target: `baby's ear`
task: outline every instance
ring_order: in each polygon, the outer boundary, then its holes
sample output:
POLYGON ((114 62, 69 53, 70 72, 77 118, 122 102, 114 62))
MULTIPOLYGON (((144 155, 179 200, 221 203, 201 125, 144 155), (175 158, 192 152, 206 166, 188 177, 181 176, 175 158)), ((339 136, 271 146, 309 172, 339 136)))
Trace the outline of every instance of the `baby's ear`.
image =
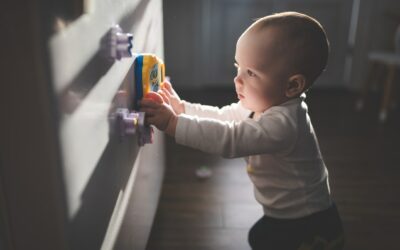
POLYGON ((288 81, 286 91, 285 90, 286 97, 291 98, 295 97, 299 95, 305 90, 306 84, 306 78, 301 74, 297 74, 292 76, 291 76, 288 81))

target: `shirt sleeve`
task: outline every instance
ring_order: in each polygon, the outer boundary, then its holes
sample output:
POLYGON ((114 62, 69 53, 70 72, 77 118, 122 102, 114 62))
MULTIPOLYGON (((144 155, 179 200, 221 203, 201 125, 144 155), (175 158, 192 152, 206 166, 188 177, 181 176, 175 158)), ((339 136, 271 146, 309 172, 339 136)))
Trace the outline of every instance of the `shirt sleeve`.
POLYGON ((296 129, 291 119, 284 114, 277 112, 271 112, 268 114, 263 114, 258 121, 248 118, 239 122, 231 121, 223 121, 214 119, 195 117, 184 114, 179 115, 175 136, 176 142, 206 152, 220 155, 229 158, 241 157, 260 154, 273 153, 288 149, 294 142, 296 138, 296 129))
POLYGON ((185 114, 205 118, 210 118, 219 120, 224 121, 240 121, 246 119, 251 113, 251 111, 243 107, 243 106, 240 102, 225 106, 221 108, 212 106, 197 104, 190 103, 185 101, 184 103, 185 109, 185 114))

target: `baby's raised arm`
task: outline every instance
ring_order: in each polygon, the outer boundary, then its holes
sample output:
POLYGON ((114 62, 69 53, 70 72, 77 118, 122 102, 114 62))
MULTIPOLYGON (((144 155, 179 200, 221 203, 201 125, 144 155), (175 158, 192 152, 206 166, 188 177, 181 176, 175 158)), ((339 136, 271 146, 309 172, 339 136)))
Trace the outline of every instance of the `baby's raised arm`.
POLYGON ((223 107, 222 108, 211 106, 206 105, 189 103, 184 101, 185 110, 185 114, 202 118, 210 118, 215 119, 221 121, 241 121, 249 117, 251 111, 244 108, 240 102, 231 104, 223 107))
POLYGON ((229 158, 240 157, 259 154, 279 152, 288 148, 292 145, 296 137, 296 129, 292 120, 281 112, 271 112, 264 115, 257 121, 249 118, 239 122, 231 122, 181 115, 175 120, 173 126, 176 126, 174 135, 177 143, 194 148, 198 149, 205 152, 216 154, 229 158))

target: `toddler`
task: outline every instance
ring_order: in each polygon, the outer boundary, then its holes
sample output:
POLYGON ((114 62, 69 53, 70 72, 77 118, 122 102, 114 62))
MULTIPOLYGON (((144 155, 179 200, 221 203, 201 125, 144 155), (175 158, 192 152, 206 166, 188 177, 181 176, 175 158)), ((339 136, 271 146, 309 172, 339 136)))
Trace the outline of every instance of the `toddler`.
POLYGON ((306 92, 326 67, 329 50, 329 44, 323 27, 313 18, 303 14, 294 12, 284 12, 263 17, 257 20, 241 35, 236 44, 235 63, 237 74, 234 81, 239 102, 220 108, 191 103, 181 100, 169 82, 165 82, 162 88, 159 92, 165 102, 159 103, 145 99, 141 101, 141 109, 146 112, 147 122, 175 138, 176 142, 197 149, 226 157, 245 157, 247 164, 247 172, 254 186, 255 199, 263 206, 264 215, 250 229, 248 237, 250 246, 255 250, 262 249, 283 250, 300 249, 342 249, 344 244, 342 225, 337 209, 330 195, 327 169, 322 158, 317 139, 304 101, 306 92))

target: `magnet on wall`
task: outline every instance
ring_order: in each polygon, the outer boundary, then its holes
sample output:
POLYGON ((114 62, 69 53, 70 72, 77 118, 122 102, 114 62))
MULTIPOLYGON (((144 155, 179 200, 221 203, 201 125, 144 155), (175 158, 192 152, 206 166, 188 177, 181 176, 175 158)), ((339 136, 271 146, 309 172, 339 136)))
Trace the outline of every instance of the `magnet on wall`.
POLYGON ((138 145, 141 146, 153 142, 152 137, 153 139, 153 130, 151 126, 145 125, 145 112, 138 112, 134 111, 130 112, 127 108, 118 108, 109 116, 110 132, 111 135, 116 135, 122 140, 127 137, 128 138, 133 135, 136 135, 138 140, 138 145))
POLYGON ((103 52, 104 56, 110 60, 120 60, 123 58, 131 58, 132 54, 131 50, 133 47, 133 35, 129 33, 124 33, 122 29, 121 29, 119 25, 115 25, 110 29, 105 38, 101 43, 101 48, 103 52))
POLYGON ((110 137, 118 137, 121 142, 127 139, 129 140, 136 137, 138 142, 138 146, 144 146, 145 144, 152 143, 153 134, 153 130, 151 126, 145 124, 145 113, 143 112, 132 111, 127 108, 128 104, 128 94, 126 90, 119 90, 114 97, 110 110, 108 117, 109 121, 109 133, 110 137))

